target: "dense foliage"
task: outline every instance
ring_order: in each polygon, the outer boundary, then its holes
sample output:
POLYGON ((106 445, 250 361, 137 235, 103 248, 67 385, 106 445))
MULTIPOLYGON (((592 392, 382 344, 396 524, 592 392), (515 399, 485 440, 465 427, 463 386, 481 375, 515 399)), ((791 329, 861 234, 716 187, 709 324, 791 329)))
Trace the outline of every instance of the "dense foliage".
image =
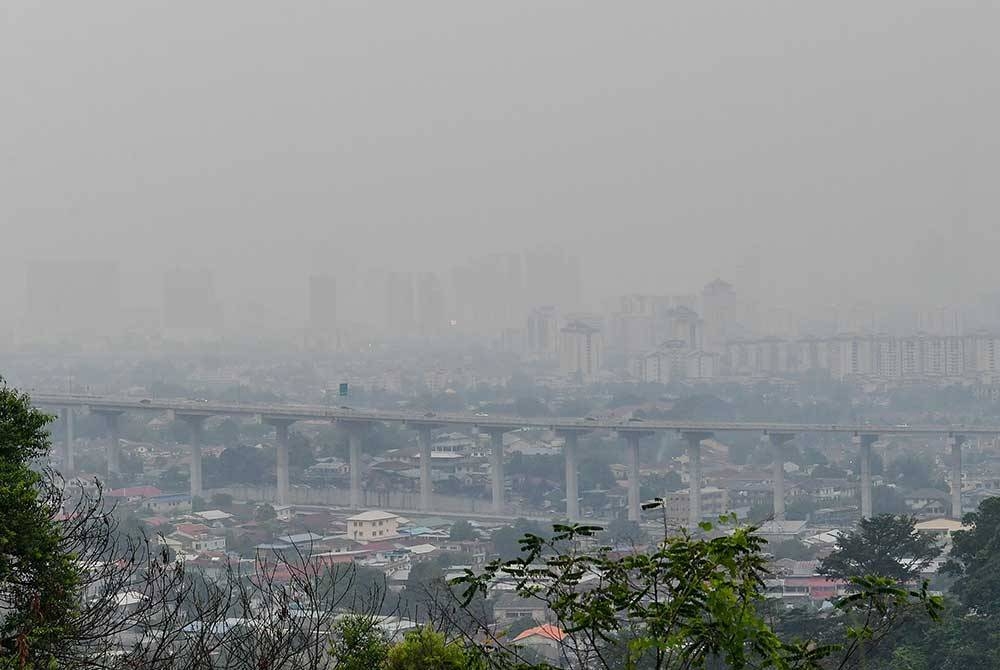
POLYGON ((857 527, 841 535, 835 550, 821 562, 819 572, 830 577, 845 579, 870 575, 885 577, 897 583, 908 583, 919 579, 921 573, 943 552, 933 537, 916 531, 916 519, 911 516, 895 516, 887 514, 861 519, 857 527))
MULTIPOLYGON (((711 537, 689 535, 686 531, 668 536, 647 552, 616 553, 609 547, 585 550, 567 549, 595 539, 602 529, 594 526, 559 526, 550 538, 529 534, 521 541, 523 552, 517 559, 493 561, 479 576, 471 571, 457 581, 465 586, 468 601, 498 580, 511 582, 518 595, 544 600, 566 635, 560 646, 558 662, 581 667, 669 669, 703 667, 748 668, 796 668, 851 667, 874 642, 883 639, 901 617, 920 612, 936 618, 941 603, 924 588, 911 591, 882 576, 852 577, 854 593, 837 604, 845 636, 840 644, 819 644, 814 640, 781 639, 763 615, 765 580, 768 574, 762 539, 749 527, 735 527, 711 537)), ((491 659, 505 658, 497 667, 519 663, 524 667, 548 667, 528 662, 520 649, 507 646, 504 655, 494 652, 491 659)), ((716 531, 706 522, 700 530, 707 533, 716 531)))
POLYGON ((0 629, 0 662, 8 664, 46 663, 63 638, 77 608, 80 583, 71 554, 64 550, 59 524, 55 519, 59 510, 57 498, 49 496, 51 483, 46 480, 46 475, 32 468, 33 463, 47 453, 49 442, 46 427, 51 418, 32 407, 28 397, 13 390, 0 377, 0 521, 0 611, 4 612, 0 629))

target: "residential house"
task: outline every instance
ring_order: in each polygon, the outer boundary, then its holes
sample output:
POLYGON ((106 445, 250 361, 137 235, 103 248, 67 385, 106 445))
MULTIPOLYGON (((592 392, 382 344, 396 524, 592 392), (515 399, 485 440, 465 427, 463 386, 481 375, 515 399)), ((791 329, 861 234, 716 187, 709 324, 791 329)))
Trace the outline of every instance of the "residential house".
POLYGON ((163 514, 174 515, 191 512, 192 507, 191 496, 188 494, 176 494, 163 494, 157 495, 147 498, 143 501, 143 506, 148 510, 157 514, 163 514))
POLYGON ((556 664, 561 658, 561 646, 567 634, 557 626, 550 624, 544 624, 537 627, 526 630, 514 638, 513 643, 517 646, 532 649, 548 661, 556 664))
POLYGON ((513 592, 501 592, 493 601, 494 620, 502 627, 519 619, 530 618, 540 624, 555 620, 554 617, 544 601, 534 597, 525 597, 513 592))
POLYGON ((911 513, 921 519, 930 519, 944 517, 950 510, 949 494, 935 489, 918 489, 904 494, 904 501, 911 513))
POLYGON ((392 513, 381 511, 368 511, 347 518, 347 538, 359 541, 368 541, 383 540, 398 536, 398 528, 401 517, 392 513))

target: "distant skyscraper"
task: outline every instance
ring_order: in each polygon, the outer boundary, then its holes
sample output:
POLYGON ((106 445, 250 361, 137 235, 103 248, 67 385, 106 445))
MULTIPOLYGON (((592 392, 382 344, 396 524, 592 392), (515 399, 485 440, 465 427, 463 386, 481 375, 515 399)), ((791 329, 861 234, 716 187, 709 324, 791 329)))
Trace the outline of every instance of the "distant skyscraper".
POLYGON ((736 293, 732 285, 720 279, 716 279, 704 287, 702 294, 702 312, 704 324, 704 330, 703 343, 706 350, 716 353, 721 353, 725 351, 726 342, 735 336, 737 329, 737 311, 738 307, 736 293))
POLYGON ((419 327, 419 331, 422 336, 431 337, 441 335, 446 325, 446 311, 444 290, 438 275, 431 273, 424 273, 417 278, 417 320, 419 327))
POLYGON ((165 273, 163 288, 163 324, 168 337, 203 337, 217 334, 222 324, 221 305, 216 296, 214 278, 211 270, 202 269, 198 270, 173 270, 165 273))
POLYGON ((37 261, 29 264, 27 272, 26 319, 26 331, 34 336, 93 335, 108 335, 117 333, 121 326, 121 287, 118 263, 99 261, 37 261))
POLYGON ((926 309, 919 312, 918 317, 918 330, 924 333, 941 336, 958 336, 964 334, 963 319, 962 314, 956 309, 952 307, 941 307, 934 309, 926 309))
POLYGON ((523 322, 528 306, 523 280, 523 269, 520 254, 509 253, 505 254, 494 254, 472 259, 466 265, 455 267, 452 272, 452 284, 454 292, 454 316, 462 332, 494 335, 502 329, 519 325, 523 322))
POLYGON ((554 306, 544 306, 533 309, 528 318, 525 331, 525 348, 528 354, 543 357, 555 356, 559 347, 559 323, 558 312, 554 306))
POLYGON ((337 326, 337 286, 336 279, 329 275, 314 275, 309 278, 309 328, 316 333, 331 333, 335 331, 337 326))
POLYGON ((560 330, 560 345, 559 349, 560 369, 562 373, 579 379, 584 382, 591 382, 595 380, 602 366, 603 360, 603 342, 600 330, 581 321, 572 321, 560 330))
POLYGON ((387 282, 387 316, 388 336, 393 337, 405 337, 413 334, 415 329, 415 304, 412 274, 407 273, 390 273, 387 282))

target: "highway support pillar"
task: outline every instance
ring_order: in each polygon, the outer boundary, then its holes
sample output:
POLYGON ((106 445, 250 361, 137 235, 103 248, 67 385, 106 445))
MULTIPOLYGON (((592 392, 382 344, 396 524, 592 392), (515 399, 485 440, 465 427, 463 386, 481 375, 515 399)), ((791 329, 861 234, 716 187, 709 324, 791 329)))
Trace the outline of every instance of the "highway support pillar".
POLYGON ((419 424, 417 428, 419 446, 420 462, 420 501, 419 510, 427 513, 433 509, 433 486, 431 465, 432 459, 432 430, 438 426, 429 424, 419 424))
POLYGON ((503 515, 505 510, 505 484, 503 436, 507 429, 495 428, 480 428, 490 436, 491 489, 493 514, 503 515))
POLYGON ((565 484, 566 504, 566 512, 568 520, 572 523, 580 521, 578 483, 578 467, 577 463, 578 441, 578 431, 566 431, 564 435, 565 484))
POLYGON ((361 456, 362 452, 362 441, 363 433, 368 429, 368 423, 361 421, 345 421, 344 424, 347 429, 349 452, 350 494, 350 509, 359 510, 362 506, 362 494, 361 490, 362 476, 361 456))
POLYGON ((951 500, 951 517, 956 520, 961 520, 963 515, 962 504, 962 446, 966 439, 964 435, 949 435, 949 441, 951 449, 951 464, 950 478, 951 500))
POLYGON ((72 477, 75 473, 75 434, 75 413, 72 407, 66 407, 62 409, 65 432, 64 440, 63 473, 64 477, 72 477))
POLYGON ((105 410, 95 411, 91 411, 104 417, 109 433, 109 438, 106 451, 107 469, 109 475, 113 473, 120 474, 120 417, 123 412, 111 410, 105 410))
POLYGON ((276 464, 277 505, 289 505, 289 428, 295 419, 280 417, 266 417, 262 420, 275 428, 276 464))
POLYGON ((203 469, 202 450, 204 435, 204 422, 207 417, 203 415, 175 413, 175 418, 182 420, 190 426, 191 436, 190 443, 191 451, 190 474, 190 491, 192 498, 202 496, 203 490, 203 469))
POLYGON ((777 433, 771 432, 767 434, 771 444, 774 459, 773 470, 773 509, 775 522, 783 523, 786 519, 785 506, 784 455, 784 445, 795 436, 790 433, 777 433))
POLYGON ((701 442, 714 436, 711 432, 695 431, 686 431, 681 434, 687 442, 687 452, 689 464, 689 527, 693 530, 697 529, 702 520, 701 497, 702 481, 701 458, 701 442))
POLYGON ((871 464, 872 446, 878 439, 878 434, 863 433, 855 438, 858 442, 860 447, 859 456, 860 461, 859 465, 861 493, 861 519, 871 518, 873 512, 872 497, 872 485, 871 464))

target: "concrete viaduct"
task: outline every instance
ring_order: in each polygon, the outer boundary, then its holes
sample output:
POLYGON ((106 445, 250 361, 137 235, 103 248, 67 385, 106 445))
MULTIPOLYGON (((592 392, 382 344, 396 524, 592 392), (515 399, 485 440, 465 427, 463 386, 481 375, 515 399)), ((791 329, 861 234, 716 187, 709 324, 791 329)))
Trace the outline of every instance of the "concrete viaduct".
MULTIPOLYGON (((665 431, 676 432, 686 440, 692 483, 701 482, 701 443, 719 432, 756 431, 769 440, 777 456, 783 444, 801 433, 834 433, 850 435, 859 448, 861 487, 861 513, 864 518, 872 515, 871 449, 881 435, 899 434, 947 437, 952 453, 950 478, 953 517, 961 518, 962 444, 971 436, 999 436, 1000 427, 968 426, 853 425, 801 424, 761 422, 706 422, 675 420, 668 421, 610 418, 530 418, 465 414, 407 412, 289 404, 248 405, 178 400, 142 400, 96 396, 36 394, 31 398, 36 406, 59 410, 66 424, 64 463, 69 473, 74 471, 73 442, 73 419, 75 411, 83 409, 105 417, 110 435, 107 458, 109 472, 119 471, 119 417, 126 412, 168 412, 192 427, 191 493, 198 496, 202 490, 202 425, 211 416, 250 416, 274 427, 277 447, 277 487, 279 504, 287 504, 289 487, 288 454, 288 431, 293 422, 307 420, 335 421, 348 429, 350 469, 350 506, 360 508, 361 493, 360 462, 363 438, 368 426, 375 422, 400 422, 418 431, 420 456, 420 509, 425 512, 433 511, 431 472, 431 430, 448 425, 472 426, 491 437, 492 499, 494 514, 504 513, 503 433, 523 428, 550 429, 565 438, 566 514, 571 521, 579 521, 579 498, 577 482, 577 448, 579 436, 597 430, 613 430, 627 442, 628 486, 628 518, 634 520, 640 519, 639 446, 641 438, 665 431)), ((781 521, 785 518, 784 474, 782 458, 774 458, 774 519, 781 521)), ((689 485, 691 526, 701 521, 701 486, 689 485)))

